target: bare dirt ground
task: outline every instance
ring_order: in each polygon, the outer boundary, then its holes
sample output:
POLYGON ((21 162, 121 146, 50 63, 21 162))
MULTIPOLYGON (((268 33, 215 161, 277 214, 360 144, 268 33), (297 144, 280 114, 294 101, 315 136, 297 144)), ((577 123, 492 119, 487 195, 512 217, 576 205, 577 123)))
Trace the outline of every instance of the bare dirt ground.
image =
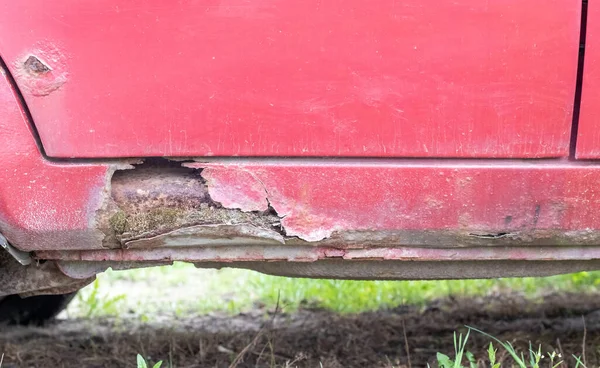
MULTIPOLYGON (((181 319, 159 318, 147 323, 129 319, 111 320, 61 320, 42 328, 25 327, 15 328, 3 327, 0 331, 0 354, 5 353, 2 368, 23 367, 135 367, 135 354, 140 353, 154 361, 163 359, 166 367, 220 367, 409 367, 420 367, 433 364, 436 353, 441 352, 451 355, 454 351, 452 335, 454 331, 465 332, 467 325, 483 330, 503 340, 508 340, 521 349, 527 349, 530 340, 535 348, 541 343, 544 350, 561 352, 564 357, 581 354, 585 340, 586 367, 598 367, 600 360, 600 295, 548 295, 534 302, 527 301, 520 295, 513 294, 470 299, 447 299, 434 302, 424 308, 407 306, 389 310, 342 316, 327 311, 304 309, 292 314, 278 313, 260 307, 253 313, 234 316, 214 315, 181 319)), ((490 339, 472 332, 466 348, 483 359, 490 339)), ((574 360, 569 358, 563 367, 574 367, 574 360)), ((508 358, 499 352, 501 359, 508 358)), ((487 366, 482 360, 480 366, 487 366)))

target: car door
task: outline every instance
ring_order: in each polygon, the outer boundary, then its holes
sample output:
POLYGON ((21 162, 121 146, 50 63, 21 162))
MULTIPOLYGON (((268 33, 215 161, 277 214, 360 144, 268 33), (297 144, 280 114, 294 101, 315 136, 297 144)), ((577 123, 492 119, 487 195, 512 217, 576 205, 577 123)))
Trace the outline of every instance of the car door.
POLYGON ((61 158, 220 156, 540 158, 568 156, 578 53, 580 7, 569 0, 499 1, 443 0, 432 3, 415 0, 370 2, 362 0, 189 0, 173 2, 134 0, 62 1, 26 0, 0 4, 0 35, 0 52, 23 94, 47 156, 61 158))

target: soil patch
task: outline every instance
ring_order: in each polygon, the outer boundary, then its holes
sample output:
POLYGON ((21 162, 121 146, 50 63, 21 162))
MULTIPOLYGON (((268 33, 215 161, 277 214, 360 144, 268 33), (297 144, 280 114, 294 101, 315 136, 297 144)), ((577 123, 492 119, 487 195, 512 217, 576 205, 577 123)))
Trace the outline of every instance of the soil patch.
MULTIPOLYGON (((561 352, 570 367, 575 366, 570 354, 582 355, 584 328, 586 333, 585 348, 587 367, 598 366, 600 362, 600 300, 597 295, 555 294, 544 296, 533 302, 518 294, 474 298, 437 300, 423 308, 410 306, 353 315, 339 315, 328 311, 304 309, 292 314, 278 313, 259 308, 251 313, 234 316, 216 315, 192 317, 182 319, 159 317, 147 324, 135 319, 61 320, 43 328, 23 327, 0 327, 0 352, 5 354, 2 368, 23 367, 135 367, 135 354, 140 353, 152 361, 165 360, 164 367, 201 367, 255 367, 408 367, 407 345, 412 367, 423 367, 429 362, 432 367, 437 351, 450 355, 454 352, 452 333, 466 331, 465 325, 472 326, 512 343, 524 352, 528 349, 530 340, 534 347, 542 345, 543 350, 561 352)), ((466 348, 480 358, 484 358, 490 339, 472 332, 466 348)), ((500 359, 508 358, 499 351, 500 359)))

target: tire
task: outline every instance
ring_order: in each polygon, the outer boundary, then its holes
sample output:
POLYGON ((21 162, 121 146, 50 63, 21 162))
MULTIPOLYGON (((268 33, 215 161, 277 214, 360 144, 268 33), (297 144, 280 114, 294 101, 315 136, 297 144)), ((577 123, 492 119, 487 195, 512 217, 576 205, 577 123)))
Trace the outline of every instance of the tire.
POLYGON ((77 293, 70 293, 62 295, 42 295, 22 298, 18 295, 9 295, 0 300, 0 324, 19 325, 42 325, 52 319, 62 311, 74 297, 77 293))

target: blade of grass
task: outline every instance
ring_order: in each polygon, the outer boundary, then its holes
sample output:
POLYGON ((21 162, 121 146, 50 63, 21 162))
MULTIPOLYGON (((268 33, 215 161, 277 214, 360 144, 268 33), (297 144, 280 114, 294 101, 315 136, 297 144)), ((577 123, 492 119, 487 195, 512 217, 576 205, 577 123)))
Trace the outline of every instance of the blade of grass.
POLYGON ((466 335, 463 342, 463 338, 462 334, 459 334, 458 347, 456 344, 456 333, 454 333, 455 347, 455 353, 456 351, 455 358, 456 356, 455 361, 454 368, 461 368, 462 366, 462 361, 467 341, 470 333, 470 329, 466 335))
POLYGON ((587 332, 585 318, 586 317, 582 316, 583 327, 583 331, 582 350, 582 359, 584 364, 587 365, 586 356, 586 340, 587 332))
POLYGON ((464 326, 466 327, 470 330, 472 330, 481 334, 495 341, 501 345, 512 357, 515 361, 520 367, 527 367, 522 354, 520 358, 512 346, 513 345, 508 342, 503 342, 495 337, 480 330, 470 326, 464 326))
POLYGON ((136 358, 137 362, 137 368, 147 368, 147 364, 144 358, 139 354, 138 353, 136 358))
POLYGON ((406 332, 406 328, 404 319, 402 319, 403 337, 404 337, 405 345, 405 352, 406 350, 408 368, 412 368, 410 353, 408 341, 406 332))
POLYGON ((575 368, 587 368, 585 364, 582 362, 580 358, 574 355, 571 356, 576 360, 577 364, 576 364, 575 368))

